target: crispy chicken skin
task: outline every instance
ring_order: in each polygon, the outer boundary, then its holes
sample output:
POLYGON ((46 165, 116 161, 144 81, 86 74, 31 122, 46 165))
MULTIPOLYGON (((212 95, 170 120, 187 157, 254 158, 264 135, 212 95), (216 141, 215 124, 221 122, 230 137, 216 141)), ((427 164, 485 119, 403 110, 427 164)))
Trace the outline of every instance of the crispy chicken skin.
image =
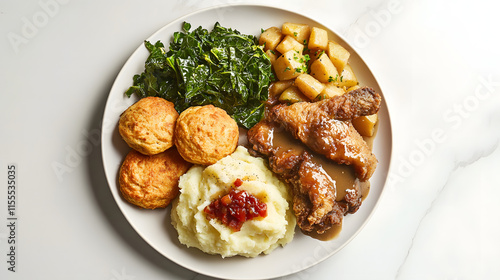
POLYGON ((370 88, 364 87, 347 93, 343 95, 313 103, 301 102, 287 106, 283 104, 277 105, 270 109, 269 119, 280 124, 293 134, 295 138, 299 139, 306 145, 315 152, 321 154, 334 161, 341 164, 353 165, 360 180, 365 181, 371 177, 377 165, 377 161, 362 137, 353 126, 350 120, 357 117, 374 114, 379 111, 381 97, 370 88))
POLYGON ((332 210, 335 203, 336 196, 335 187, 335 183, 329 175, 318 165, 311 161, 310 156, 307 152, 303 160, 300 165, 298 172, 298 182, 296 182, 296 194, 295 198, 301 198, 304 200, 308 199, 311 202, 312 206, 306 218, 309 225, 314 224, 329 212, 332 210))
POLYGON ((312 232, 323 233, 334 225, 341 222, 343 216, 347 213, 354 213, 359 207, 361 203, 361 194, 359 189, 355 189, 346 195, 343 201, 336 202, 336 194, 335 183, 313 159, 314 155, 303 145, 302 149, 291 149, 288 147, 281 147, 273 145, 273 132, 280 129, 279 125, 266 121, 261 121, 248 131, 248 138, 252 146, 253 151, 268 158, 271 170, 292 186, 293 196, 293 208, 299 227, 306 232, 312 232))
POLYGON ((301 102, 289 106, 283 105, 276 105, 270 108, 265 119, 260 122, 248 131, 248 139, 252 149, 258 154, 268 158, 271 170, 292 186, 293 194, 293 207, 299 227, 306 232, 312 232, 323 233, 334 225, 341 223, 344 214, 356 212, 361 204, 361 192, 358 183, 347 192, 342 200, 337 201, 336 183, 316 162, 313 157, 325 157, 340 164, 352 165, 359 180, 368 180, 375 169, 377 161, 364 141, 351 124, 350 119, 355 117, 373 114, 378 111, 381 99, 372 89, 363 88, 347 93, 342 96, 314 103, 301 102), (299 144, 290 144, 287 148, 276 144, 277 130, 286 130, 295 138, 301 141, 294 140, 299 144))

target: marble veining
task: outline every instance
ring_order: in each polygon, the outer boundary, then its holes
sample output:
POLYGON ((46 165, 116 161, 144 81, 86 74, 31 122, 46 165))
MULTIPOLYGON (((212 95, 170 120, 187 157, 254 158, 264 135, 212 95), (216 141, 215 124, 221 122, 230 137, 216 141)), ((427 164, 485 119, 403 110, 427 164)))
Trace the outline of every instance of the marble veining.
POLYGON ((498 147, 500 141, 497 141, 495 145, 485 151, 486 150, 481 151, 479 156, 474 156, 465 161, 455 162, 452 169, 448 175, 446 180, 444 184, 439 188, 431 202, 429 207, 425 211, 425 212, 418 222, 418 224, 415 231, 412 235, 411 241, 408 247, 407 253, 399 267, 397 271, 395 279, 404 279, 401 275, 406 263, 406 261, 412 253, 415 238, 418 238, 420 229, 422 227, 422 223, 428 216, 432 214, 434 207, 436 204, 440 203, 440 198, 443 191, 447 188, 453 188, 453 185, 449 185, 449 179, 460 169, 466 168, 470 165, 475 163, 482 158, 490 156, 498 147))

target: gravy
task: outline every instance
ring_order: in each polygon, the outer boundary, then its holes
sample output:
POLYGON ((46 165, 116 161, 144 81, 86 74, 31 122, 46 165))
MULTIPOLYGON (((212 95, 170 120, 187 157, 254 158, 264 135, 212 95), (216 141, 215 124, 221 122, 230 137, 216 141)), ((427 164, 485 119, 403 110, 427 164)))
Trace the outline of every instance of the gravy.
MULTIPOLYGON (((324 156, 310 152, 312 155, 312 162, 324 170, 324 172, 330 176, 336 187, 336 201, 342 201, 346 193, 349 189, 355 189, 360 188, 362 195, 366 193, 367 195, 369 188, 369 182, 361 182, 356 176, 354 170, 351 166, 336 163, 327 159, 324 156)), ((295 154, 299 155, 308 148, 303 143, 289 135, 282 127, 274 127, 267 136, 270 144, 271 142, 275 150, 276 148, 276 155, 287 151, 291 151, 295 154)))
MULTIPOLYGON (((356 176, 353 167, 348 165, 339 164, 328 159, 322 155, 310 152, 312 155, 312 161, 323 169, 331 178, 335 183, 336 201, 342 201, 347 191, 358 189, 361 193, 361 199, 363 200, 368 196, 370 189, 370 181, 361 182, 356 176)), ((308 149, 300 140, 295 139, 283 128, 279 126, 274 126, 266 136, 266 142, 271 143, 277 154, 291 151, 295 154, 299 155, 303 152, 308 149)), ((327 241, 333 239, 339 235, 342 229, 342 222, 333 226, 322 234, 319 234, 314 232, 304 233, 311 237, 323 241, 327 241)), ((376 124, 374 136, 368 137, 363 137, 371 150, 373 149, 373 143, 378 127, 378 123, 376 124)))
POLYGON ((323 233, 322 234, 318 234, 318 233, 313 231, 311 232, 302 232, 306 235, 318 240, 322 241, 326 241, 331 240, 338 236, 340 233, 342 229, 342 221, 338 224, 334 225, 323 233))

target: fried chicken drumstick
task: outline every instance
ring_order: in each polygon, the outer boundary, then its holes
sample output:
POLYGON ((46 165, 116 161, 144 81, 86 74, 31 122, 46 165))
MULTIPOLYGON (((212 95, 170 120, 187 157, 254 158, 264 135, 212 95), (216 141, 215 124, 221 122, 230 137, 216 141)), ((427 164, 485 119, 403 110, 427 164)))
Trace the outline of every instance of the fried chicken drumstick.
POLYGON ((370 88, 361 88, 340 96, 313 103, 302 102, 289 105, 277 105, 271 108, 265 119, 260 122, 248 131, 248 139, 254 151, 268 158, 270 169, 293 187, 293 207, 299 227, 306 232, 312 232, 323 233, 334 225, 341 223, 343 216, 347 213, 355 213, 361 204, 360 181, 368 180, 375 170, 377 161, 364 140, 354 128, 351 123, 351 119, 360 116, 375 114, 380 107, 381 97, 370 88), (325 171, 326 161, 340 165, 333 167, 342 169, 351 164, 354 169, 348 190, 340 201, 338 201, 338 179, 325 171), (283 136, 287 131, 297 140, 283 141, 283 136))
POLYGON ((289 106, 282 104, 272 107, 269 117, 270 120, 280 124, 315 152, 321 154, 334 161, 341 164, 353 165, 359 178, 363 181, 369 180, 376 167, 377 160, 361 136, 352 125, 351 120, 356 117, 370 115, 377 113, 380 107, 381 97, 370 88, 364 87, 349 92, 343 95, 313 103, 303 102, 295 103, 289 106))

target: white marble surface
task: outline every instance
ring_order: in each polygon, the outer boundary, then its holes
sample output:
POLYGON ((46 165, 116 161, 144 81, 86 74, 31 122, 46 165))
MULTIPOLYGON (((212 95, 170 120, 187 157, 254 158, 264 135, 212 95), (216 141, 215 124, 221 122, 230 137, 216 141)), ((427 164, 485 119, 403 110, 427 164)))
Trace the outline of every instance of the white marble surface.
MULTIPOLYGON (((358 1, 322 0, 311 2, 294 0, 271 2, 323 22, 347 39, 371 67, 383 88, 390 110, 394 136, 393 155, 388 184, 379 206, 362 232, 341 251, 318 265, 283 279, 500 279, 500 241, 500 184, 496 176, 500 171, 500 72, 498 4, 491 1, 419 1, 397 0, 358 1)), ((180 16, 211 6, 244 3, 240 1, 116 1, 87 1, 53 0, 25 1, 3 0, 0 4, 0 183, 0 279, 210 279, 176 265, 159 254, 138 236, 119 211, 109 191, 103 171, 98 138, 106 96, 120 68, 142 40, 164 25, 180 16), (7 168, 11 163, 17 165, 17 260, 15 273, 8 271, 7 168), (68 168, 64 174, 57 174, 52 166, 64 162, 68 168)), ((252 1, 263 5, 271 1, 252 1)))

